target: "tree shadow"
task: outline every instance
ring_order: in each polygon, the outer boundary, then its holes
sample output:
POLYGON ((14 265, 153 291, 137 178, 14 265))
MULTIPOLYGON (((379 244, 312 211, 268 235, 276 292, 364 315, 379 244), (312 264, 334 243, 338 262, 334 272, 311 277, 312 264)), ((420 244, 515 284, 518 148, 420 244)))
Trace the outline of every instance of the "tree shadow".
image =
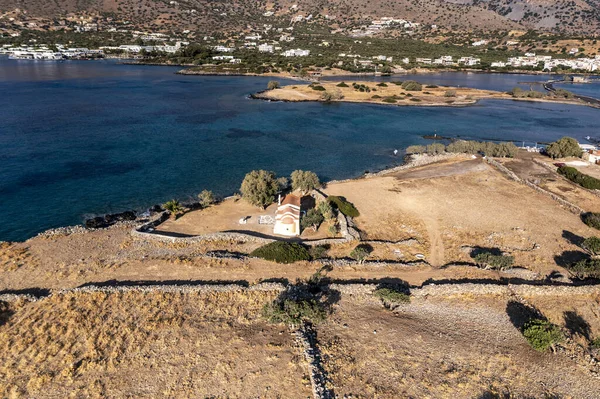
POLYGON ((306 195, 301 197, 301 210, 303 211, 307 211, 314 208, 316 206, 316 202, 315 198, 309 195, 306 195))
POLYGON ((0 301, 0 326, 2 326, 7 323, 11 316, 15 313, 7 302, 0 301))
POLYGON ((577 235, 573 233, 566 230, 563 230, 562 235, 562 237, 572 244, 581 247, 581 245, 585 239, 586 238, 577 235))
POLYGON ((531 306, 529 306, 517 301, 512 300, 507 303, 506 311, 509 318, 514 327, 521 331, 526 324, 530 321, 534 319, 539 319, 546 320, 545 316, 538 310, 531 306))
POLYGON ((565 251, 559 255, 554 256, 554 260, 558 266, 566 268, 570 267, 573 264, 579 261, 589 258, 589 255, 581 251, 565 251))
POLYGON ((577 334, 583 336, 587 340, 589 340, 591 335, 591 327, 587 321, 581 316, 574 311, 566 311, 563 315, 565 323, 566 328, 573 334, 577 334))

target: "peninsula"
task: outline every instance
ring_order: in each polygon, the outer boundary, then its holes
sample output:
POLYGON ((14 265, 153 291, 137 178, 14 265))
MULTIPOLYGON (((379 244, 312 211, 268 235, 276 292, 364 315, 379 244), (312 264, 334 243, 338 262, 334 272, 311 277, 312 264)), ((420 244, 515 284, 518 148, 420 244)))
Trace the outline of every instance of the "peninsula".
POLYGON ((517 88, 510 92, 504 92, 463 87, 455 87, 432 85, 426 85, 410 80, 402 82, 398 81, 390 82, 356 81, 351 83, 341 82, 315 82, 308 84, 295 84, 279 87, 278 82, 274 81, 270 82, 268 90, 253 94, 252 98, 277 101, 299 102, 310 101, 335 102, 341 101, 346 102, 382 104, 390 104, 402 106, 463 106, 472 105, 483 99, 523 100, 527 101, 554 102, 581 105, 593 105, 578 98, 571 93, 566 91, 544 93, 535 91, 525 91, 517 88))

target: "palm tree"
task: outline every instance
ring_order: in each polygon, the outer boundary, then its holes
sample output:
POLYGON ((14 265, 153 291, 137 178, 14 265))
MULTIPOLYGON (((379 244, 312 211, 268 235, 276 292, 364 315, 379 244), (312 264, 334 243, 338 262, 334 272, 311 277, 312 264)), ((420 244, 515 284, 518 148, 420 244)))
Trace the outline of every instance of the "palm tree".
POLYGON ((173 199, 163 204, 163 208, 170 212, 171 216, 175 218, 176 219, 183 210, 183 208, 177 200, 173 199))

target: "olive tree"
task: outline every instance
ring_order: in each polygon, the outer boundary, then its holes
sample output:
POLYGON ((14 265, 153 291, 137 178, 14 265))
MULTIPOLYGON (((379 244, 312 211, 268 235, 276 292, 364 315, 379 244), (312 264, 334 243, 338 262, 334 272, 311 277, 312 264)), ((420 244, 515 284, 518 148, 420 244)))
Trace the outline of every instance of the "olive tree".
POLYGON ((546 147, 546 153, 551 157, 555 159, 558 158, 570 157, 571 156, 578 157, 582 157, 582 151, 576 139, 569 137, 564 137, 552 143, 546 147))
POLYGON ((208 190, 203 190, 198 196, 199 201, 200 205, 204 208, 209 206, 215 203, 216 199, 212 191, 208 190))
POLYGON ((279 185, 274 173, 269 171, 261 170, 255 170, 246 174, 240 189, 243 198, 251 204, 260 207, 265 208, 269 205, 274 202, 276 194, 279 192, 279 185))
POLYGON ((292 187, 293 190, 299 190, 304 193, 308 193, 312 190, 321 186, 318 176, 314 172, 308 171, 296 170, 291 173, 292 187))
POLYGON ((272 90, 277 89, 280 87, 280 83, 277 81, 271 80, 273 81, 269 81, 267 86, 268 90, 272 90))

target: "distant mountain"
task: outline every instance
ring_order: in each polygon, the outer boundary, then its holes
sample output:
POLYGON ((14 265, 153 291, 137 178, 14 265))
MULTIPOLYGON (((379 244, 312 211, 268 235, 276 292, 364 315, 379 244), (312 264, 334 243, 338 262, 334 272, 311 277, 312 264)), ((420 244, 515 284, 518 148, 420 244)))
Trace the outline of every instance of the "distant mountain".
POLYGON ((259 23, 267 23, 268 19, 262 15, 269 10, 274 12, 273 18, 291 18, 297 15, 323 17, 323 21, 334 27, 350 26, 359 22, 387 16, 464 31, 477 30, 500 30, 517 29, 560 30, 577 33, 600 34, 600 0, 375 0, 157 0, 0 0, 0 14, 19 9, 27 12, 27 16, 51 18, 63 17, 69 14, 106 14, 130 21, 135 25, 153 29, 190 29, 207 33, 219 31, 241 30, 259 23))

